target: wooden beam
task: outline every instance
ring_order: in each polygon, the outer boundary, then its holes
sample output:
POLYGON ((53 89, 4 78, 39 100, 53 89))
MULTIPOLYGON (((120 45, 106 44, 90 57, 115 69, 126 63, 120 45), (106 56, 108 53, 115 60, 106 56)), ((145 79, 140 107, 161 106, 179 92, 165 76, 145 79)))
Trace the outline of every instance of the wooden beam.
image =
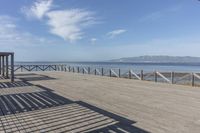
POLYGON ((5 68, 4 60, 4 56, 2 56, 2 76, 5 76, 5 69, 4 66, 5 68))
POLYGON ((11 54, 11 82, 14 82, 14 54, 15 53, 11 54))
POLYGON ((9 59, 8 58, 9 56, 8 55, 4 57, 7 57, 5 58, 6 60, 6 65, 5 63, 6 67, 6 73, 5 71, 6 75, 5 75, 7 79, 8 77, 9 79, 9 68, 8 70, 9 66, 9 59))
POLYGON ((0 56, 0 76, 2 73, 2 56, 0 56))

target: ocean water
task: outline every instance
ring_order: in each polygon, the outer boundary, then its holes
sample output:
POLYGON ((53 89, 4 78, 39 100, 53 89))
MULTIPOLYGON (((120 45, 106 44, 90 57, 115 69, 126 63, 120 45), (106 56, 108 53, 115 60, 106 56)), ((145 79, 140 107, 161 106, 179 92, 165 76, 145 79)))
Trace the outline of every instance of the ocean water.
POLYGON ((74 67, 85 67, 98 68, 111 69, 111 68, 115 70, 116 69, 120 69, 123 71, 127 71, 131 69, 135 71, 145 70, 143 71, 146 72, 152 72, 156 70, 156 71, 165 72, 172 72, 170 71, 177 72, 191 72, 200 73, 200 63, 131 63, 113 62, 17 62, 14 64, 19 65, 40 65, 47 64, 45 65, 54 64, 52 65, 59 64, 63 64, 74 67))

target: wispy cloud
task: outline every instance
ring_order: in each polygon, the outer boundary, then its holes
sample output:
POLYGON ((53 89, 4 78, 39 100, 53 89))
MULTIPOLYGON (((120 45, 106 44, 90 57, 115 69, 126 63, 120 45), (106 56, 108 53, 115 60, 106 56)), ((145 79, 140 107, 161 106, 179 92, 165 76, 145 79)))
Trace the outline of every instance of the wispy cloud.
POLYGON ((146 15, 146 16, 141 17, 139 20, 141 22, 152 21, 160 19, 158 18, 162 18, 162 17, 175 12, 179 11, 182 7, 181 5, 175 5, 177 6, 173 6, 163 10, 157 11, 151 13, 146 15))
POLYGON ((140 22, 151 21, 155 20, 161 17, 162 17, 163 13, 164 12, 158 11, 157 12, 153 12, 139 19, 140 22))
POLYGON ((53 7, 53 0, 38 0, 30 7, 23 7, 22 10, 27 17, 30 18, 36 18, 43 21, 45 23, 49 26, 49 31, 50 33, 60 37, 67 41, 72 42, 82 39, 84 36, 84 29, 96 23, 95 21, 94 12, 88 11, 89 10, 79 9, 58 10, 54 10, 50 7, 53 7), (46 19, 43 18, 46 17, 46 19))
POLYGON ((90 40, 91 44, 95 44, 97 40, 97 38, 91 38, 90 40))
POLYGON ((88 10, 76 9, 73 9, 69 10, 61 10, 51 11, 46 14, 48 17, 49 18, 47 23, 50 27, 50 31, 51 33, 61 37, 66 40, 73 42, 77 40, 82 39, 84 34, 83 29, 95 23, 95 19, 93 16, 93 12, 87 11, 88 10))
POLYGON ((2 15, 0 15, 0 45, 5 47, 5 46, 9 47, 13 46, 17 46, 34 45, 32 44, 37 45, 44 44, 48 43, 48 45, 50 41, 45 39, 45 38, 33 35, 31 33, 20 30, 16 23, 17 19, 10 16, 2 15))
POLYGON ((112 31, 107 33, 106 35, 110 37, 111 38, 113 38, 118 35, 125 33, 127 31, 124 29, 116 29, 118 30, 114 30, 112 31))
POLYGON ((24 7, 21 8, 21 12, 25 14, 27 18, 31 18, 42 19, 46 13, 50 10, 52 6, 53 0, 38 0, 29 7, 24 6, 24 7))

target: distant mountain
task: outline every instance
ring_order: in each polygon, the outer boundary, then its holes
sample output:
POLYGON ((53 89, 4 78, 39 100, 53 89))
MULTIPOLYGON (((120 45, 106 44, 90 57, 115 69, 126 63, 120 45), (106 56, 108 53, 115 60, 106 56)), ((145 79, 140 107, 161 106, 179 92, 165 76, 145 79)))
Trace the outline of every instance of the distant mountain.
POLYGON ((200 63, 200 57, 183 56, 182 56, 140 56, 136 57, 129 57, 117 59, 109 60, 112 62, 144 62, 148 63, 146 62, 153 63, 200 63))

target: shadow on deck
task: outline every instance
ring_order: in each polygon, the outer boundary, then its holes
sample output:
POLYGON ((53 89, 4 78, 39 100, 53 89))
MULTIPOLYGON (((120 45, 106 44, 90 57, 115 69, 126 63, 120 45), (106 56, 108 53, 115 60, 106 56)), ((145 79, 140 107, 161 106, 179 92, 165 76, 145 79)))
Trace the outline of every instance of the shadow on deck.
POLYGON ((33 85, 28 82, 22 81, 16 81, 14 82, 0 82, 0 89, 11 88, 16 87, 20 87, 31 86, 33 85))
MULTIPOLYGON (((28 85, 37 87, 39 91, 33 91, 29 88, 31 92, 25 93, 7 94, 5 95, 0 94, 0 132, 14 132, 18 131, 27 132, 80 132, 114 132, 121 133, 130 132, 143 133, 147 133, 147 131, 134 126, 136 122, 112 113, 89 104, 82 101, 73 101, 59 95, 55 93, 50 89, 42 86, 36 86, 32 84, 27 82, 28 85)), ((22 87, 26 89, 26 85, 22 87)))
POLYGON ((17 79, 19 79, 23 81, 33 81, 48 80, 54 80, 57 78, 53 78, 45 75, 30 73, 24 73, 22 74, 16 74, 15 77, 17 79))

